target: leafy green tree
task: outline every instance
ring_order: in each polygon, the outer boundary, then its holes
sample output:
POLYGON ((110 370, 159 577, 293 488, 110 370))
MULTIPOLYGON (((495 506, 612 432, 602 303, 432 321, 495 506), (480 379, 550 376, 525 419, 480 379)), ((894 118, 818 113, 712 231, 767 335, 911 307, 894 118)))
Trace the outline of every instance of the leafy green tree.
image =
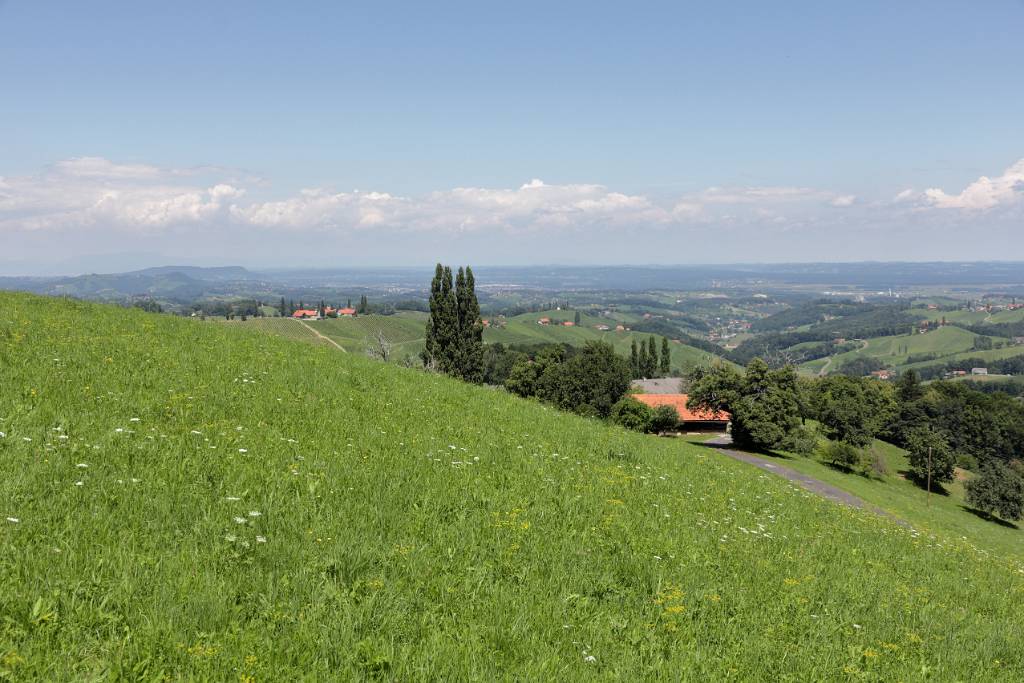
POLYGON ((628 390, 630 379, 628 362, 615 354, 613 347, 608 343, 591 341, 579 353, 566 361, 548 366, 537 380, 536 389, 537 397, 564 410, 581 414, 608 418, 612 407, 628 390))
POLYGON ((696 372, 691 377, 691 390, 688 405, 692 408, 731 413, 733 441, 738 445, 760 449, 783 448, 789 436, 800 424, 797 376, 791 365, 772 371, 763 360, 756 358, 749 363, 744 374, 724 365, 696 372))
POLYGON ((865 448, 891 421, 897 410, 894 390, 890 384, 868 379, 836 375, 823 378, 818 381, 814 389, 812 403, 815 418, 821 423, 824 434, 830 439, 844 441, 856 447, 865 448))
POLYGON ((994 460, 984 466, 978 476, 966 482, 965 486, 967 502, 974 507, 1007 520, 1020 520, 1024 514, 1024 480, 1015 468, 994 460))
POLYGON ((538 395, 538 380, 550 366, 561 364, 566 359, 566 350, 559 346, 548 346, 539 351, 533 359, 524 355, 514 363, 504 385, 509 391, 523 397, 534 397, 538 395))
POLYGON ((611 411, 611 419, 614 423, 631 430, 642 432, 648 432, 654 417, 654 411, 647 405, 627 395, 614 404, 611 411))
POLYGON ((661 375, 665 377, 669 376, 671 369, 671 358, 668 337, 662 337, 660 364, 659 370, 661 375))
POLYGON ((926 427, 915 430, 909 434, 906 446, 911 474, 919 483, 934 482, 951 482, 954 477, 954 471, 956 464, 956 457, 944 435, 937 430, 930 427, 926 427))

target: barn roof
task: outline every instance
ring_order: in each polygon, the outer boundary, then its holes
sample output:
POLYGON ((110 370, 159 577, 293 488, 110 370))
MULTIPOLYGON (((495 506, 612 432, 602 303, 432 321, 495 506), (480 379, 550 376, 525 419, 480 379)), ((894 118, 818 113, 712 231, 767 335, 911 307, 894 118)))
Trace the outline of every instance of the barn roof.
POLYGON ((675 408, 679 415, 681 421, 692 422, 728 421, 731 417, 729 413, 723 411, 716 413, 708 411, 693 411, 685 407, 688 399, 688 394, 634 394, 633 398, 653 408, 663 405, 670 405, 675 408))

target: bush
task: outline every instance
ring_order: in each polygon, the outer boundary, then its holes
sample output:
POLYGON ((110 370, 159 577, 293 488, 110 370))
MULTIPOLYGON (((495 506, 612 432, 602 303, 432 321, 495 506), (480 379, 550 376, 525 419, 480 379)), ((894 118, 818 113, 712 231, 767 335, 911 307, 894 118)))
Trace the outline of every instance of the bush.
POLYGON ((628 396, 618 401, 611 409, 611 418, 614 423, 631 430, 645 432, 649 430, 655 415, 654 411, 646 405, 628 396))
POLYGON ((648 428, 651 432, 658 433, 673 430, 678 427, 680 419, 677 411, 672 405, 662 405, 654 409, 648 428))
POLYGON ((814 453, 818 445, 818 436, 813 430, 803 426, 794 429, 785 439, 783 445, 783 449, 789 452, 806 457, 808 457, 814 453))
POLYGON ((868 452, 864 464, 864 474, 880 480, 889 474, 888 464, 883 453, 877 447, 872 446, 868 452))
POLYGON ((1019 520, 1024 514, 1024 479, 1012 468, 999 462, 991 462, 985 466, 979 476, 965 483, 966 497, 969 504, 985 512, 997 514, 1005 520, 1019 520))
POLYGON ((826 448, 824 458, 834 465, 840 466, 852 470, 858 469, 861 464, 862 458, 862 452, 854 446, 848 443, 841 441, 831 441, 826 448))

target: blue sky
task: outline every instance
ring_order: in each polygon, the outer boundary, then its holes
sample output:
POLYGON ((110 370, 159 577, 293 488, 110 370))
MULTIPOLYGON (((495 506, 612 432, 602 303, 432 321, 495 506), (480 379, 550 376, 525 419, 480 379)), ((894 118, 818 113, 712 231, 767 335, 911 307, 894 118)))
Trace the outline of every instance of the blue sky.
MULTIPOLYGON (((367 263, 428 263, 450 254, 478 262, 669 262, 872 258, 864 243, 885 236, 893 259, 959 258, 965 254, 961 231, 982 228, 1011 240, 1023 225, 1024 159, 1024 2, 696 3, 467 3, 55 2, 0 0, 0 227, 14 245, 0 264, 10 270, 73 269, 83 256, 121 255, 117 261, 210 260, 210 250, 192 254, 189 237, 201 234, 214 251, 235 245, 230 261, 262 266, 281 259, 281 247, 309 240, 339 247, 356 244, 367 263), (671 248, 648 254, 635 245, 648 236, 671 248), (729 250, 703 243, 710 230, 727 238, 729 250)), ((1024 239, 1017 247, 1003 258, 1024 258, 1024 239)))

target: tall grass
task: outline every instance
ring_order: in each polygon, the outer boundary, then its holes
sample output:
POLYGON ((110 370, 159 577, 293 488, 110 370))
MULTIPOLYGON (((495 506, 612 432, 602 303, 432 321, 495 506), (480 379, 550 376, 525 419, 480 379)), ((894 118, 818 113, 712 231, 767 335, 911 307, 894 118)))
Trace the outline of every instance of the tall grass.
POLYGON ((0 621, 0 675, 18 680, 155 679, 254 680, 431 679, 911 680, 924 678, 1021 680, 1024 569, 1018 562, 981 551, 964 540, 923 535, 878 517, 833 505, 780 480, 695 445, 636 435, 482 388, 248 330, 244 325, 209 325, 72 301, 0 293, 0 621))

